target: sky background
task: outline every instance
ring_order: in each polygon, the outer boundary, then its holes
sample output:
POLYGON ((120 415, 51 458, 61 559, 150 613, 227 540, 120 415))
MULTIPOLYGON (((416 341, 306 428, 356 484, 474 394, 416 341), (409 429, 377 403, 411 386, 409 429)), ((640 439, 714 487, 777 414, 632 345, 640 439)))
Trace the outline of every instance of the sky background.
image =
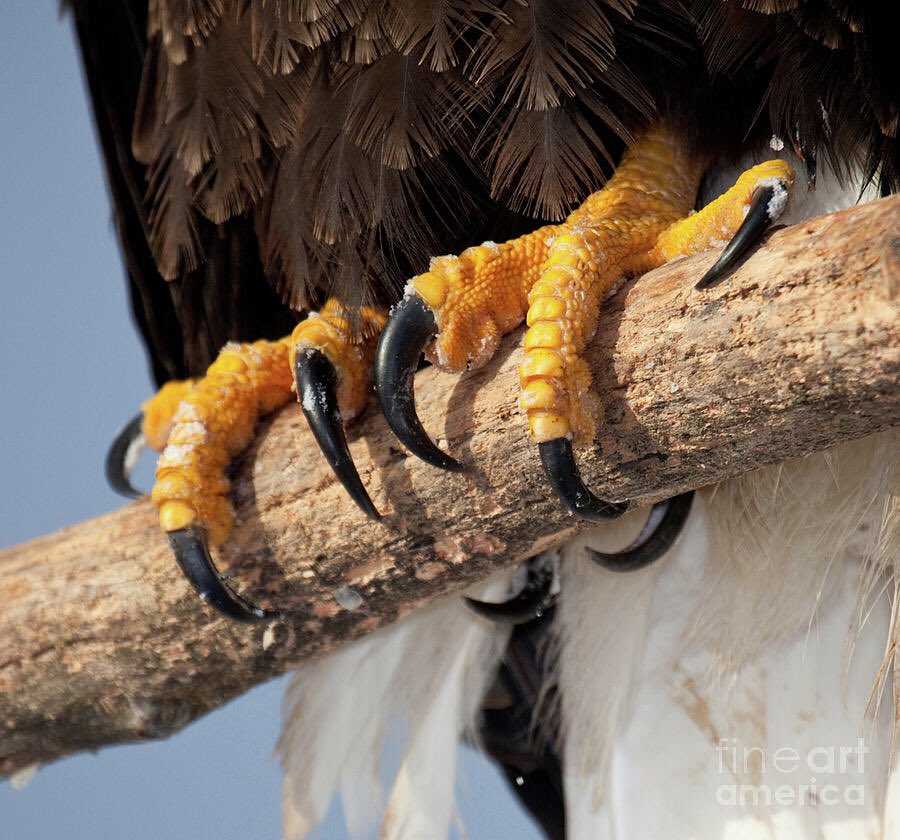
MULTIPOLYGON (((0 393, 3 399, 0 414, 0 546, 11 545, 100 514, 123 504, 105 485, 101 466, 110 439, 152 390, 146 358, 130 319, 122 268, 70 21, 59 19, 57 0, 15 0, 0 4, 0 288, 0 393)), ((284 678, 259 687, 165 742, 108 748, 95 755, 79 755, 43 768, 23 791, 0 781, 0 840, 111 839, 269 840, 280 837, 280 772, 271 753, 278 733, 284 678)), ((537 832, 519 812, 495 768, 466 750, 462 768, 461 812, 471 839, 538 838, 537 832)), ((314 838, 344 838, 343 821, 335 808, 314 838)), ((147 488, 153 468, 146 463, 135 478, 147 488)))

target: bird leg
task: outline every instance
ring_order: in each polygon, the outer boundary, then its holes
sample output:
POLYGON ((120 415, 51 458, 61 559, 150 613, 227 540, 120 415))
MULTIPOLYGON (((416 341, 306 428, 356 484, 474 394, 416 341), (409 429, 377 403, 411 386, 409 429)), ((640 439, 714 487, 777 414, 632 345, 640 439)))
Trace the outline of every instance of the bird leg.
MULTIPOLYGON (((483 365, 493 354, 501 337, 526 320, 525 357, 520 370, 522 407, 551 485, 567 509, 591 521, 603 521, 625 512, 628 502, 612 503, 596 498, 580 480, 571 445, 591 443, 602 414, 590 387, 592 374, 581 356, 596 330, 602 302, 624 276, 645 272, 675 258, 696 253, 734 237, 727 260, 703 280, 705 284, 722 276, 779 215, 794 177, 789 164, 775 159, 746 171, 729 191, 697 213, 691 213, 705 162, 694 159, 679 136, 662 125, 644 135, 627 153, 605 188, 593 194, 560 225, 550 225, 505 243, 485 243, 453 256, 433 259, 429 271, 411 280, 404 301, 394 311, 383 334, 376 359, 376 385, 386 417, 399 439, 434 465, 459 469, 460 465, 431 442, 415 414, 412 377, 420 350, 442 368, 458 371, 483 365)), ((643 559, 659 555, 672 540, 648 548, 651 533, 640 547, 643 559)), ((689 504, 675 507, 686 518, 689 504)), ((673 532, 671 515, 665 531, 673 532)))
POLYGON ((231 590, 215 571, 209 548, 222 544, 232 532, 233 514, 228 494, 231 486, 225 471, 232 459, 250 444, 257 419, 288 401, 291 393, 291 377, 288 363, 289 343, 282 341, 227 345, 207 371, 184 396, 175 410, 167 440, 157 464, 156 479, 151 496, 159 511, 160 525, 168 537, 177 561, 188 579, 203 599, 224 614, 245 621, 265 619, 272 615, 247 602, 231 590))
MULTIPOLYGON (((228 616, 245 621, 271 618, 274 614, 257 608, 233 592, 216 572, 209 550, 223 543, 231 533, 233 521, 226 470, 232 459, 250 444, 257 420, 287 402, 295 389, 315 436, 332 466, 359 506, 372 517, 378 515, 361 484, 348 452, 341 422, 357 415, 366 401, 376 341, 386 316, 382 310, 360 309, 358 329, 352 329, 349 314, 335 301, 328 301, 322 309, 297 325, 291 336, 276 341, 226 345, 202 379, 167 384, 143 406, 142 426, 128 425, 133 434, 139 431, 151 446, 162 450, 151 495, 180 567, 203 599, 228 616)), ((120 452, 127 450, 118 439, 112 448, 120 452)))
MULTIPOLYGON (((352 313, 332 299, 280 341, 227 346, 202 379, 169 384, 144 405, 141 423, 134 419, 116 439, 106 465, 113 484, 131 494, 127 462, 137 436, 162 451, 152 495, 180 566, 202 597, 223 613, 240 620, 260 620, 273 615, 243 600, 219 578, 208 551, 228 538, 233 524, 226 467, 249 443, 258 418, 287 402, 293 388, 325 457, 360 509, 373 519, 379 518, 349 456, 342 426, 364 407, 374 360, 376 385, 388 423, 412 451, 436 466, 455 470, 462 466, 432 443, 415 414, 413 376, 422 350, 441 368, 458 371, 485 365, 503 337, 526 319, 525 357, 520 370, 522 406, 549 480, 566 508, 588 520, 604 521, 622 514, 629 505, 597 499, 580 479, 571 445, 591 442, 602 412, 590 389, 591 374, 581 355, 596 330, 602 302, 623 276, 644 272, 669 260, 701 251, 737 233, 700 285, 706 285, 726 273, 780 213, 794 174, 784 161, 770 161, 745 172, 728 192, 698 212, 689 216, 703 169, 674 134, 662 126, 645 135, 626 155, 605 188, 593 194, 560 225, 549 225, 503 244, 487 242, 456 255, 433 258, 429 271, 413 279, 389 320, 383 311, 367 308, 352 313)), ((680 503, 662 502, 637 541, 621 553, 594 556, 606 568, 627 570, 651 563, 672 545, 691 508, 687 497, 680 503)), ((532 586, 537 611, 546 603, 546 580, 532 586)))
POLYGON ((228 344, 206 372, 184 395, 172 416, 171 427, 156 468, 156 481, 151 496, 159 511, 160 523, 164 531, 171 532, 189 527, 202 527, 208 534, 210 544, 215 547, 227 540, 232 528, 232 511, 228 496, 230 482, 224 473, 231 460, 250 444, 257 419, 285 403, 290 398, 291 382, 287 341, 271 342, 260 341, 252 344, 228 344))

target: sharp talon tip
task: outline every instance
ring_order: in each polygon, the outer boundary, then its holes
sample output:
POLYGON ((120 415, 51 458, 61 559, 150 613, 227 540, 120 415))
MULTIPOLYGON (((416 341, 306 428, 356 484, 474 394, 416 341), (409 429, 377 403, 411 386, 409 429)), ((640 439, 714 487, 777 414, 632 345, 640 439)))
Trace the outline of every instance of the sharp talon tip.
POLYGON ((693 490, 653 506, 647 520, 637 538, 621 552, 603 553, 587 547, 587 554, 594 562, 608 570, 622 572, 630 572, 646 567, 658 559, 670 549, 681 533, 691 510, 694 494, 693 490))
POLYGON ((695 285, 695 289, 703 289, 722 279, 737 268, 747 253, 761 238, 774 221, 770 214, 769 205, 775 194, 775 187, 765 186, 756 190, 753 195, 747 215, 732 238, 726 246, 717 260, 695 285))
POLYGON ((385 418, 395 435, 413 454, 433 466, 450 471, 464 471, 464 466, 435 445, 424 429, 416 413, 414 390, 414 376, 422 351, 435 336, 437 328, 433 313, 419 297, 412 295, 403 299, 393 312, 380 338, 376 354, 375 369, 375 386, 385 418))
POLYGON ((613 503, 604 501, 595 496, 586 486, 581 479, 574 458, 571 442, 568 438, 558 438, 538 444, 539 452, 546 475, 558 498, 569 511, 583 519, 594 522, 606 522, 623 514, 629 508, 627 503, 613 503))
POLYGON ((337 377, 334 366, 325 354, 318 350, 310 349, 297 353, 294 373, 302 410, 322 452, 334 473, 356 505, 372 520, 380 520, 381 516, 371 500, 359 476, 349 451, 336 396, 337 377))
POLYGON ((143 420, 143 414, 138 414, 129 421, 116 435, 108 450, 105 462, 105 474, 107 482, 116 493, 129 498, 139 498, 144 494, 131 483, 130 476, 138 457, 143 449, 145 443, 142 430, 143 420))
POLYGON ((555 599, 553 588, 555 577, 555 570, 552 565, 544 562, 529 566, 525 584, 520 592, 512 598, 504 602, 497 603, 481 601, 464 595, 462 600, 472 611, 484 618, 498 624, 523 624, 540 617, 545 611, 551 607, 555 599))
POLYGON ((256 606, 235 593, 220 577, 212 561, 205 530, 198 527, 190 527, 168 532, 168 538, 177 562, 183 573, 203 601, 228 618, 245 623, 252 623, 271 620, 280 616, 278 612, 266 610, 256 606))

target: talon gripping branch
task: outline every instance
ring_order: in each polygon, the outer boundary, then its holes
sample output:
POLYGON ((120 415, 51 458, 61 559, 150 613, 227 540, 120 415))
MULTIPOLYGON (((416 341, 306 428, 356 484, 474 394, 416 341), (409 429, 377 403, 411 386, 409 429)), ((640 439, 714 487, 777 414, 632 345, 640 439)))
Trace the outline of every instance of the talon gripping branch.
MULTIPOLYGON (((106 469, 115 487, 129 494, 131 457, 141 438, 161 452, 152 495, 178 564, 209 607, 240 621, 268 621, 280 615, 233 591, 216 570, 211 552, 233 537, 227 466, 251 442, 258 419, 296 397, 329 464, 364 517, 380 518, 350 458, 343 428, 378 394, 387 423, 410 452, 439 468, 465 471, 466 465, 434 444, 415 413, 414 378, 422 357, 460 375, 489 361, 504 336, 527 322, 519 404, 560 510, 599 524, 593 531, 426 613, 301 669, 292 687, 283 744, 286 832, 300 836, 320 820, 334 789, 368 790, 378 802, 377 757, 350 761, 357 743, 377 753, 388 721, 401 707, 408 712, 409 740, 381 828, 388 838, 440 837, 450 829, 456 739, 468 732, 494 757, 547 837, 729 837, 743 825, 751 836, 819 837, 848 817, 824 809, 785 816, 775 802, 737 810, 715 806, 703 760, 710 731, 767 739, 776 712, 786 728, 809 706, 840 693, 840 653, 817 648, 799 665, 797 644, 816 609, 823 623, 847 612, 839 588, 896 539, 887 526, 896 452, 884 438, 661 502, 645 513, 636 537, 621 537, 628 499, 601 500, 582 482, 575 459, 593 455, 604 417, 583 354, 604 315, 604 300, 623 279, 707 248, 722 252, 695 292, 725 278, 779 217, 801 219, 817 193, 837 207, 897 187, 900 107, 889 4, 838 0, 454 0, 426 3, 362 0, 68 0, 84 60, 138 324, 161 389, 114 443, 106 469), (754 714, 768 716, 769 729, 748 726, 754 714)), ((873 799, 854 819, 876 837, 887 823, 886 760, 872 770, 873 799)), ((860 709, 830 710, 828 737, 860 728, 860 709)))

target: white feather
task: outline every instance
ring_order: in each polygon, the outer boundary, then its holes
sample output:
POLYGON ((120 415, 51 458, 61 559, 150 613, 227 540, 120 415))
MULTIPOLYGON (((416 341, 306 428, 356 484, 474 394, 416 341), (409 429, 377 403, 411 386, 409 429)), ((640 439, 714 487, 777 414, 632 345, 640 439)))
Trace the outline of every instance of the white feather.
POLYGON ((866 623, 859 623, 860 583, 867 565, 898 538, 881 530, 892 487, 897 436, 889 433, 748 475, 702 494, 689 526, 675 550, 660 562, 658 576, 623 584, 607 580, 615 575, 589 566, 571 547, 557 615, 561 652, 560 683, 565 732, 567 813, 570 838, 732 838, 881 837, 892 716, 885 707, 873 718, 869 698, 881 667, 892 608, 885 594, 868 602, 866 623), (580 591, 614 589, 634 607, 600 596, 608 612, 595 610, 591 598, 567 597, 570 575, 578 575, 580 591), (569 650, 574 647, 588 654, 579 665, 569 650), (614 704, 617 714, 596 713, 614 704), (603 642, 591 649, 587 635, 603 642), (647 583, 654 589, 648 610, 647 583), (827 767, 832 751, 838 766, 827 767))
MULTIPOLYGON (((285 700, 285 725, 278 745, 285 771, 283 806, 286 838, 302 838, 323 819, 333 795, 340 789, 348 829, 354 837, 364 833, 383 809, 383 794, 379 777, 379 763, 388 730, 399 721, 407 732, 406 746, 397 779, 386 810, 382 835, 393 840, 445 837, 453 814, 457 742, 472 724, 482 697, 497 668, 510 630, 476 617, 455 594, 297 670, 293 676, 285 700)), ((507 595, 514 570, 504 570, 466 592, 474 597, 500 601, 507 595)))
MULTIPOLYGON (((506 645, 510 630, 474 620, 469 610, 455 599, 443 609, 443 621, 428 630, 434 633, 435 645, 415 645, 409 666, 415 676, 414 693, 410 698, 410 727, 412 735, 387 807, 381 835, 385 840, 428 840, 446 837, 453 813, 456 756, 461 735, 470 730, 506 645)), ((508 594, 509 573, 501 575, 503 585, 483 594, 501 599, 508 594)))
POLYGON ((593 530, 572 541, 562 553, 560 593, 555 623, 555 663, 560 691, 566 761, 566 790, 585 789, 591 799, 601 799, 603 787, 598 770, 607 766, 615 745, 609 734, 618 732, 627 720, 635 681, 650 624, 649 611, 660 566, 656 564, 633 574, 618 574, 600 569, 585 556, 584 546, 609 551, 627 544, 624 535, 631 522, 622 522, 593 530))

